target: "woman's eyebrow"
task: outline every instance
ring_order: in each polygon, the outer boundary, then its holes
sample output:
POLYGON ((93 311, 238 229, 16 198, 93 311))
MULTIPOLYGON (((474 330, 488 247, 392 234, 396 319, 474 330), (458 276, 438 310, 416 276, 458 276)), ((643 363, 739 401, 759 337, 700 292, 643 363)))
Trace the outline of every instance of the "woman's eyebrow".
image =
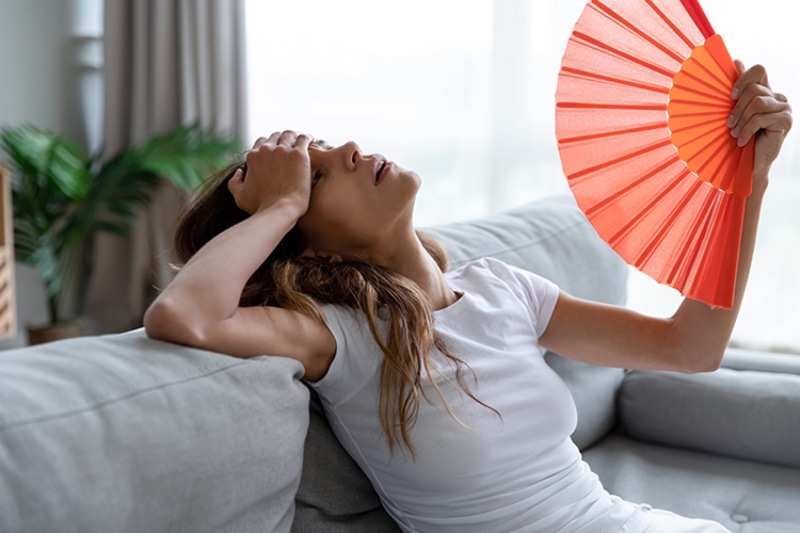
POLYGON ((315 140, 310 143, 310 144, 315 146, 321 149, 327 150, 332 148, 332 146, 326 141, 322 139, 315 139, 315 140))

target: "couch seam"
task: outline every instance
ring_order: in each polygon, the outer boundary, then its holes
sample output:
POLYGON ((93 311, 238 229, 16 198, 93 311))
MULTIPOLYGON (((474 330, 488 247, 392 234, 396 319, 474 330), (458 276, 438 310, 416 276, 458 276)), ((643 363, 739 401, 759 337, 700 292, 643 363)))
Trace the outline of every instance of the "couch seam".
MULTIPOLYGON (((703 391, 716 390, 709 388, 707 384, 699 383, 684 379, 683 376, 673 376, 665 373, 657 376, 650 375, 651 372, 659 372, 657 371, 631 371, 641 373, 639 378, 635 375, 629 378, 627 375, 620 388, 625 386, 624 381, 630 379, 634 382, 640 379, 646 382, 655 379, 657 382, 662 380, 674 383, 678 383, 691 389, 697 391, 703 391)), ((716 389, 728 395, 734 396, 738 398, 753 398, 762 400, 769 399, 782 399, 786 396, 764 395, 763 393, 770 393, 770 390, 764 391, 753 391, 749 390, 744 392, 740 389, 733 387, 728 387, 727 384, 723 386, 717 386, 716 389)), ((760 371, 725 369, 734 372, 758 372, 760 371)), ((629 381, 627 386, 637 386, 633 385, 629 381)), ((786 374, 793 378, 797 376, 786 374)))
POLYGON ((182 385, 220 373, 246 365, 253 364, 250 362, 245 361, 234 364, 222 368, 218 368, 206 373, 164 383, 142 389, 136 390, 124 395, 99 401, 83 407, 62 411, 62 412, 14 421, 4 422, 0 421, 0 433, 8 430, 17 429, 29 425, 57 420, 76 416, 126 400, 138 396, 175 386, 182 385))
POLYGON ((529 246, 549 240, 575 228, 577 226, 585 222, 581 220, 576 220, 571 224, 553 231, 544 236, 541 236, 537 239, 528 240, 521 244, 511 247, 507 246, 500 249, 494 249, 491 251, 483 252, 479 255, 473 255, 459 261, 459 265, 482 258, 488 255, 494 256, 505 253, 514 252, 529 246))

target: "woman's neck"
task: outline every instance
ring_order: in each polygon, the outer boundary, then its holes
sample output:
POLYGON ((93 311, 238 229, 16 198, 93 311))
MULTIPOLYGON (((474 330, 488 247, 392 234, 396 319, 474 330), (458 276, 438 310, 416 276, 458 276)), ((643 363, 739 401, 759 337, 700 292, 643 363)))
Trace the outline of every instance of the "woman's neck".
POLYGON ((415 243, 404 249, 402 253, 393 254, 395 259, 383 265, 416 282, 428 296, 433 310, 439 310, 447 307, 458 301, 458 296, 449 285, 445 276, 434 259, 415 236, 415 243))
POLYGON ((350 257, 381 266, 398 273, 416 282, 419 286, 428 296, 433 310, 442 309, 458 301, 458 296, 450 287, 443 273, 434 259, 425 248, 412 227, 407 231, 397 233, 381 240, 386 245, 380 246, 372 246, 368 249, 355 250, 345 254, 332 253, 323 251, 306 250, 305 254, 338 257, 350 257))

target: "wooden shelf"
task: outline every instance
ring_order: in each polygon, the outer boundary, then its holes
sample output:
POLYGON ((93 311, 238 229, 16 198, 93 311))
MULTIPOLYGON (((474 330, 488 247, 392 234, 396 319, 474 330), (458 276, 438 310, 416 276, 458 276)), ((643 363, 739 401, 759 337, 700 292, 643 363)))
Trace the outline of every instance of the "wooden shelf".
POLYGON ((13 212, 10 185, 10 176, 7 169, 0 165, 0 339, 16 336, 16 311, 14 265, 13 220, 13 212))

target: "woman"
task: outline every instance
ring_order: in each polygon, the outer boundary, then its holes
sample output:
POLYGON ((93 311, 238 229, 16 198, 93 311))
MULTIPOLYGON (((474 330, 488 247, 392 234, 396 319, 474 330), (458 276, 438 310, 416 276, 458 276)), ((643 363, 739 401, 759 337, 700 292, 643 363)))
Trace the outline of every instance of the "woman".
POLYGON ((753 192, 747 201, 734 307, 724 311, 687 298, 671 319, 651 318, 625 309, 582 301, 559 291, 551 282, 488 258, 447 273, 444 255, 432 240, 414 230, 412 218, 420 177, 378 155, 363 155, 353 142, 335 148, 287 130, 258 140, 242 162, 219 174, 177 225, 176 248, 183 267, 144 315, 149 336, 242 357, 270 354, 295 358, 304 365, 306 381, 318 391, 336 436, 369 477, 387 510, 404 531, 722 532, 720 524, 686 518, 626 502, 605 492, 568 437, 575 428, 575 407, 565 386, 543 361, 543 349, 595 365, 694 372, 717 369, 731 333, 748 276, 760 207, 770 168, 791 125, 791 110, 784 96, 771 91, 763 67, 748 69, 737 63, 741 75, 731 95, 736 101, 728 126, 740 144, 756 142, 753 192))

